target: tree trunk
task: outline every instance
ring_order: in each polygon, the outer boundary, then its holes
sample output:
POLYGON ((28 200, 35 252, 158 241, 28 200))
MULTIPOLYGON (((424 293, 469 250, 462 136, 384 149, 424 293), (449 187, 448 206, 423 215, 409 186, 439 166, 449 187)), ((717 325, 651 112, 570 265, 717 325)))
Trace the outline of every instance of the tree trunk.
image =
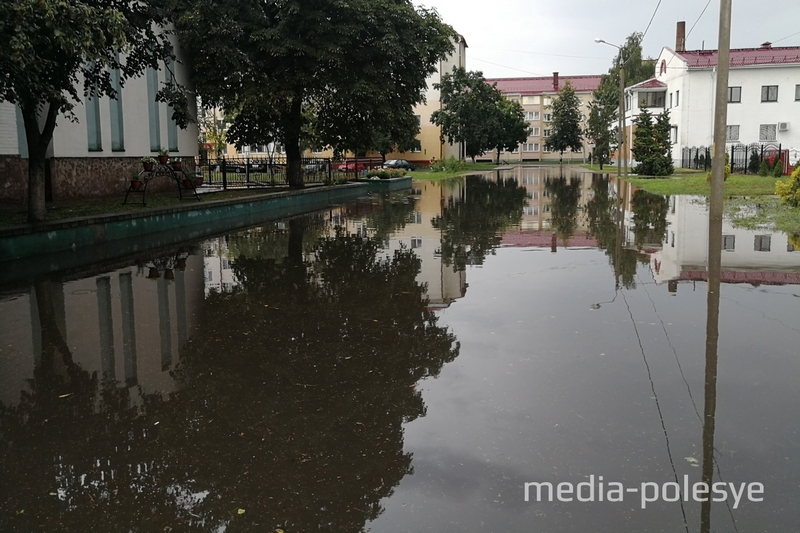
POLYGON ((500 147, 497 148, 496 164, 499 165, 500 163, 500 147))
POLYGON ((38 109, 38 103, 27 103, 19 105, 23 118, 28 149, 28 223, 43 222, 46 218, 45 191, 45 170, 47 150, 51 142, 56 120, 57 105, 53 103, 49 104, 46 118, 42 131, 39 130, 38 109))
POLYGON ((302 96, 296 93, 292 100, 286 131, 286 140, 285 144, 287 159, 287 181, 290 187, 296 188, 300 188, 304 187, 303 173, 301 167, 300 137, 302 125, 302 96))

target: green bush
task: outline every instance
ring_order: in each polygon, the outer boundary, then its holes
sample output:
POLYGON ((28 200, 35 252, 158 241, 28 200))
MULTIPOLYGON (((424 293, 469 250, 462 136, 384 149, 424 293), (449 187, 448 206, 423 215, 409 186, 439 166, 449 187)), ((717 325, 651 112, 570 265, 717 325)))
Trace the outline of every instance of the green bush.
MULTIPOLYGON (((731 166, 729 163, 729 156, 726 152, 725 157, 725 164, 724 181, 727 181, 731 174, 731 166)), ((707 182, 710 183, 712 178, 712 171, 708 171, 706 177, 707 182)))
POLYGON ((772 171, 772 176, 775 177, 782 177, 783 175, 783 165, 782 160, 778 157, 776 157, 775 163, 773 168, 772 171))
POLYGON ((788 180, 777 180, 775 188, 775 193, 787 204, 793 207, 797 207, 800 206, 800 164, 794 170, 788 180))
POLYGON ((442 172, 453 173, 466 169, 466 161, 457 160, 452 156, 446 159, 439 160, 431 164, 429 168, 431 172, 442 172))
POLYGON ((763 177, 770 175, 772 170, 770 165, 768 161, 765 159, 763 160, 762 160, 760 164, 758 174, 761 176, 765 176, 763 177))
POLYGON ((751 150, 748 166, 748 172, 751 174, 758 174, 760 170, 760 160, 757 150, 751 150))

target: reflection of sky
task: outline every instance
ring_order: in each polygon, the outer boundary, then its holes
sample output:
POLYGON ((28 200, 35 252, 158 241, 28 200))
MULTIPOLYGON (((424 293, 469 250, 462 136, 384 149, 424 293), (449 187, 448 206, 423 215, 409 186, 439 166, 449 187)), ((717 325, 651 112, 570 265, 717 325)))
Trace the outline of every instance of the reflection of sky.
MULTIPOLYGON (((482 268, 468 268, 469 294, 440 315, 443 323, 452 327, 461 345, 461 356, 444 368, 439 378, 421 383, 429 414, 406 426, 405 448, 414 454, 414 476, 407 476, 385 504, 386 511, 372 526, 372 531, 619 531, 622 525, 633 531, 684 531, 681 507, 676 503, 653 503, 643 512, 633 494, 623 503, 524 503, 522 489, 524 481, 582 482, 590 473, 634 487, 645 481, 664 483, 688 473, 691 482, 700 481, 700 468, 692 467, 687 457, 701 459, 705 333, 705 283, 686 283, 672 296, 664 285, 656 286, 646 265, 638 267, 637 288, 592 311, 591 304, 614 298, 614 277, 602 252, 588 250, 551 252, 501 248, 482 268), (640 350, 631 316, 643 344, 640 350)), ((795 313, 800 286, 754 288, 742 285, 722 285, 716 439, 717 459, 723 481, 765 483, 765 502, 743 504, 732 512, 740 530, 788 530, 795 520, 790 508, 800 495, 797 458, 796 413, 800 397, 796 384, 800 362, 796 356, 800 320, 795 313)), ((731 514, 723 504, 713 505, 712 528, 732 531, 731 514)), ((687 503, 685 508, 691 531, 699 528, 699 504, 687 503)))

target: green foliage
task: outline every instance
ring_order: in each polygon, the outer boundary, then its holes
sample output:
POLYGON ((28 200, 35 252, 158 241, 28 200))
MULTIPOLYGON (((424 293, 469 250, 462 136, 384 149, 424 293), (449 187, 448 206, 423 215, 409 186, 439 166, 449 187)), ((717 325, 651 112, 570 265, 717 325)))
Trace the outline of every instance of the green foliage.
POLYGON ((768 161, 765 159, 763 160, 762 160, 759 166, 758 174, 763 177, 770 175, 772 171, 771 166, 768 161))
POLYGON ((502 98, 497 102, 496 117, 496 121, 489 135, 489 142, 496 149, 497 161, 499 164, 500 153, 505 150, 512 151, 518 148, 519 144, 525 142, 530 132, 530 127, 524 116, 524 111, 520 103, 506 98, 502 98))
POLYGON ((783 202, 790 206, 795 207, 800 206, 800 164, 794 170, 788 180, 778 180, 775 185, 775 194, 780 197, 783 202))
POLYGON ((448 158, 439 160, 432 163, 429 167, 431 172, 440 172, 455 173, 465 169, 466 167, 466 163, 451 156, 448 158))
MULTIPOLYGON (((731 166, 729 163, 729 154, 725 153, 725 160, 724 181, 727 181, 731 174, 731 166)), ((712 171, 708 171, 706 175, 706 180, 709 184, 712 178, 712 171)))
POLYGON ((266 144, 277 138, 286 147, 288 181, 293 186, 303 186, 300 151, 304 135, 313 130, 315 144, 341 151, 352 149, 356 152, 399 140, 385 124, 403 122, 403 129, 414 105, 422 102, 427 78, 452 49, 457 35, 433 10, 414 7, 410 1, 364 0, 341 2, 337 0, 268 2, 256 0, 233 0, 226 2, 208 2, 204 0, 171 0, 177 13, 176 26, 193 68, 193 81, 205 104, 237 111, 227 137, 237 144, 266 144))
POLYGON ((577 218, 581 181, 573 179, 569 180, 563 177, 553 179, 549 178, 545 179, 545 190, 549 195, 551 199, 551 225, 558 235, 565 243, 574 234, 577 226, 577 218))
POLYGON ((774 165, 772 169, 772 176, 775 177, 782 177, 783 175, 783 163, 780 157, 775 157, 774 165))
POLYGON ((582 139, 583 133, 581 127, 583 117, 580 110, 580 100, 577 96, 571 84, 568 80, 552 102, 552 115, 551 134, 544 142, 546 148, 559 153, 563 156, 563 152, 569 148, 575 151, 582 149, 582 139))
POLYGON ((401 177, 405 175, 406 171, 403 169, 375 169, 367 172, 366 177, 371 178, 387 179, 401 177))
POLYGON ((636 32, 628 36, 614 60, 613 64, 606 74, 601 77, 601 82, 593 97, 604 107, 617 108, 619 99, 621 67, 624 67, 625 86, 629 86, 647 80, 654 74, 655 60, 642 58, 642 49, 641 45, 643 34, 636 32))
POLYGON ((760 174, 760 168, 761 164, 758 152, 756 150, 752 150, 750 154, 748 166, 748 172, 751 174, 760 174))
POLYGON ((431 122, 441 128, 442 141, 446 138, 451 145, 455 143, 465 143, 466 155, 473 159, 495 146, 498 117, 498 106, 503 98, 502 94, 493 86, 488 85, 480 71, 467 71, 463 68, 455 67, 452 72, 444 74, 440 83, 434 84, 434 88, 440 91, 442 108, 432 113, 431 122))
POLYGON ((640 111, 640 115, 634 121, 636 128, 632 150, 634 157, 639 163, 634 172, 643 176, 662 176, 671 175, 674 171, 671 155, 669 112, 666 110, 657 116, 654 124, 653 117, 646 108, 640 111))
POLYGON ((593 101, 589 103, 589 114, 585 134, 595 145, 593 152, 593 157, 596 163, 600 165, 601 171, 604 164, 608 163, 610 159, 610 153, 614 142, 612 131, 610 124, 616 119, 616 112, 614 107, 608 106, 603 106, 601 102, 593 101))

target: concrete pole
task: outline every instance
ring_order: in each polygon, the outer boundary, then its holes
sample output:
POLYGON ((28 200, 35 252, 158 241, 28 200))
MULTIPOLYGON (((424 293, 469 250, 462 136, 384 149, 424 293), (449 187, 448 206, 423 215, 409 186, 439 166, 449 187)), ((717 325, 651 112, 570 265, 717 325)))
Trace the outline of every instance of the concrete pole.
MULTIPOLYGON (((622 111, 622 116, 621 120, 622 128, 622 151, 628 148, 626 128, 625 103, 625 97, 624 93, 625 83, 625 79, 624 62, 620 69, 620 104, 622 111)), ((623 176, 627 177, 628 173, 628 156, 626 152, 623 160, 624 168, 623 176)), ((622 52, 620 48, 620 56, 622 52)))
MULTIPOLYGON (((624 128, 624 118, 625 114, 624 105, 624 68, 620 67, 619 108, 618 126, 619 132, 618 131, 617 161, 617 178, 621 178, 622 152, 624 144, 625 135, 624 128)), ((621 60, 621 49, 620 51, 620 62, 621 60)))
MULTIPOLYGON (((714 147, 710 196, 709 220, 708 276, 706 347, 705 397, 703 427, 703 454, 702 477, 703 481, 711 484, 714 470, 713 448, 715 423, 717 350, 719 333, 718 325, 720 294, 723 198, 725 166, 725 150, 727 115, 727 93, 729 74, 730 56, 731 0, 721 0, 719 23, 719 43, 718 50, 714 131, 714 147)), ((704 502, 701 506, 701 533, 710 532, 711 511, 710 502, 704 502)))

